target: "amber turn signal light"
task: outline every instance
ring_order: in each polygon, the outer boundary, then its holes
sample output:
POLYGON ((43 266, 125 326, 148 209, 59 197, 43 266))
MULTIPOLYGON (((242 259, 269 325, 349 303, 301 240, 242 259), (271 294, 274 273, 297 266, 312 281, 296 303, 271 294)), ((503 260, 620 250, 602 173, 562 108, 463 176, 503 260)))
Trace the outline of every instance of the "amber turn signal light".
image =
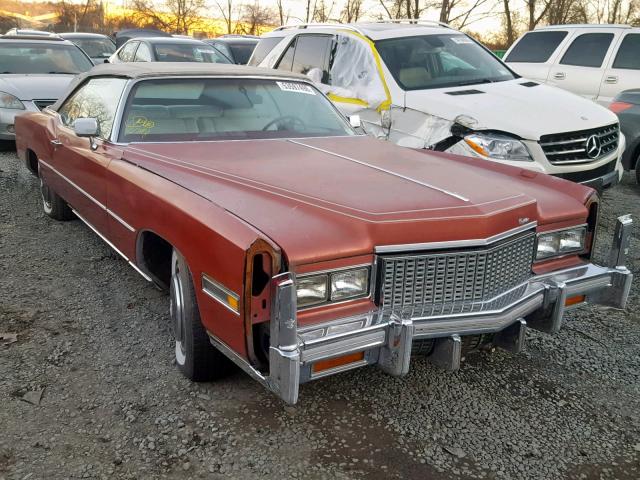
POLYGON ((333 358, 326 360, 322 360, 317 362, 313 364, 312 369, 313 373, 317 373, 335 368, 337 367, 364 360, 364 351, 362 351, 333 358))
POLYGON ((583 303, 586 299, 585 295, 577 295, 572 297, 568 297, 565 301, 565 306, 570 306, 575 305, 581 303, 583 303))

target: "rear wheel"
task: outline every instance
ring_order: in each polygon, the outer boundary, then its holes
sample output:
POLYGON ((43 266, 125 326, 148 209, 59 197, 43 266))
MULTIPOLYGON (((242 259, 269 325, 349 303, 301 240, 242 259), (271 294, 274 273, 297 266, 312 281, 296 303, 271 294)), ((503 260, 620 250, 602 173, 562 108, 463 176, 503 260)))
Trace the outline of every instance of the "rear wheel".
POLYGON ((50 217, 56 220, 63 221, 67 221, 73 219, 74 215, 71 209, 68 205, 44 180, 41 174, 39 174, 41 198, 42 198, 44 212, 50 217))
POLYGON ((175 359, 179 369, 188 378, 195 381, 205 381, 220 378, 229 373, 232 364, 225 356, 211 345, 208 335, 201 321, 191 274, 183 256, 174 249, 171 264, 172 265, 170 287, 170 314, 175 340, 175 359))

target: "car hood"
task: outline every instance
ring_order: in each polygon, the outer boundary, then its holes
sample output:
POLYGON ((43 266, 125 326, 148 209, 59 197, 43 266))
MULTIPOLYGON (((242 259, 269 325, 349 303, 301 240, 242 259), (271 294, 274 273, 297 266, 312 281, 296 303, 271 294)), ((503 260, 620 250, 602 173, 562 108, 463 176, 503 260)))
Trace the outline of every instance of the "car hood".
POLYGON ((445 154, 423 153, 366 137, 336 137, 317 139, 205 142, 170 144, 134 144, 125 149, 123 158, 172 181, 206 198, 257 228, 281 247, 292 265, 373 253, 375 246, 468 239, 486 238, 533 221, 545 223, 572 221, 583 224, 587 214, 584 203, 591 190, 582 186, 525 170, 493 164, 487 168, 472 159, 445 154))
POLYGON ((75 75, 71 74, 67 75, 59 74, 27 74, 2 75, 0 78, 0 91, 8 93, 17 97, 21 100, 46 99, 58 99, 66 90, 75 75))
POLYGON ((453 122, 461 116, 464 123, 474 129, 483 130, 498 130, 516 135, 524 139, 538 141, 542 135, 595 128, 617 122, 617 118, 613 113, 589 100, 561 89, 520 78, 515 80, 459 87, 406 91, 406 107, 446 119, 453 122))

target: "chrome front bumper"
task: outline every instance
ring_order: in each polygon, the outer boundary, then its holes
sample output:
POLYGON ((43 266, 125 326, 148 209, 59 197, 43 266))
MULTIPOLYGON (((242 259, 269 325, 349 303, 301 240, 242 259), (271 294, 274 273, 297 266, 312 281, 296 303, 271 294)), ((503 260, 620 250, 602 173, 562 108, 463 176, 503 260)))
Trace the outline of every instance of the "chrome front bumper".
POLYGON ((404 317, 396 312, 374 310, 365 314, 300 329, 297 325, 295 277, 289 272, 273 278, 274 296, 270 334, 269 374, 262 374, 215 339, 211 341, 254 378, 262 383, 288 404, 297 403, 299 385, 311 380, 366 365, 376 365, 389 374, 400 377, 408 372, 414 341, 425 339, 434 340, 428 360, 451 371, 459 368, 462 349, 462 335, 493 334, 493 345, 518 353, 523 347, 527 327, 550 333, 556 333, 561 327, 567 299, 584 295, 586 302, 624 309, 631 288, 632 274, 624 265, 630 241, 631 218, 625 216, 618 219, 608 266, 600 266, 590 263, 543 275, 534 276, 507 294, 511 300, 500 309, 429 317, 404 317), (354 352, 364 352, 363 359, 315 373, 312 366, 316 362, 346 355, 354 352))

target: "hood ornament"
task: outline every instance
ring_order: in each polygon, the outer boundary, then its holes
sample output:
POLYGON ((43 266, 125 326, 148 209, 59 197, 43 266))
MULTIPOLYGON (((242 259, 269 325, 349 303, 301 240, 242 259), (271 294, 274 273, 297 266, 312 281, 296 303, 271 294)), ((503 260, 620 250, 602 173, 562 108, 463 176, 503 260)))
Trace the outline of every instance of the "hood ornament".
POLYGON ((520 217, 518 220, 519 225, 524 225, 528 223, 529 223, 530 219, 527 217, 520 217))

